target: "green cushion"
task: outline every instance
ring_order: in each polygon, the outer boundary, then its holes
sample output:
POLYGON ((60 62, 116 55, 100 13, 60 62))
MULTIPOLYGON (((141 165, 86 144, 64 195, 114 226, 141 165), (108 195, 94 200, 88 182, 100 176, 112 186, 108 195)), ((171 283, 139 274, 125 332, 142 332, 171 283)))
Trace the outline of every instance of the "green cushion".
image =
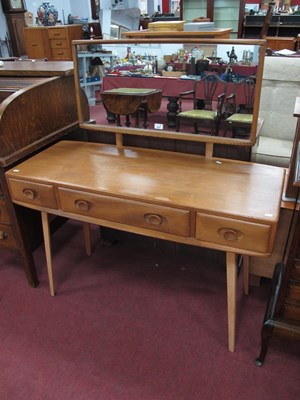
POLYGON ((225 120, 228 122, 235 123, 252 124, 253 115, 251 114, 238 114, 238 113, 232 115, 225 120))
POLYGON ((182 112, 178 114, 179 117, 196 119, 200 119, 213 120, 216 118, 217 114, 215 111, 205 110, 192 110, 188 111, 182 112))

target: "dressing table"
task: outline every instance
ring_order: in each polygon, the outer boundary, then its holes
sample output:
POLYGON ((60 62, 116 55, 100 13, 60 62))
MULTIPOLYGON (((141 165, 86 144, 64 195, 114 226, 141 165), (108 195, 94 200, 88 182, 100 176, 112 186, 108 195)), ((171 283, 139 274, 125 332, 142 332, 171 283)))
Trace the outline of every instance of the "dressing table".
MULTIPOLYGON (((246 139, 236 139, 206 135, 197 135, 180 132, 156 131, 152 129, 145 130, 115 125, 101 125, 85 119, 82 107, 82 94, 80 86, 80 70, 77 57, 77 48, 92 43, 89 41, 74 41, 73 46, 75 79, 80 126, 89 131, 91 138, 100 132, 114 135, 114 143, 61 141, 6 172, 6 180, 14 203, 41 212, 50 290, 51 296, 55 293, 51 254, 51 240, 49 226, 49 215, 55 215, 82 221, 85 228, 90 224, 94 224, 150 237, 226 252, 228 334, 228 349, 233 353, 235 346, 237 312, 236 305, 237 283, 237 258, 242 254, 244 273, 244 291, 248 294, 249 256, 267 257, 272 252, 279 216, 285 169, 282 168, 214 157, 214 144, 250 146, 254 143, 258 126, 258 110, 263 60, 259 63, 256 76, 256 97, 254 102, 253 121, 250 137, 246 139), (203 155, 134 146, 125 144, 128 136, 135 137, 142 136, 171 142, 182 141, 189 143, 197 142, 203 144, 205 151, 203 155)), ((124 45, 133 47, 138 41, 96 41, 92 44, 104 46, 124 45)), ((265 41, 254 41, 260 58, 265 52, 265 41)), ((230 47, 234 44, 244 45, 251 41, 224 41, 230 47)), ((195 45, 195 40, 180 39, 182 45, 195 45)), ((88 229, 85 229, 85 239, 88 248, 88 229)), ((213 39, 208 39, 210 45, 217 45, 213 39)), ((163 39, 164 44, 177 44, 163 39)), ((196 45, 203 44, 198 40, 196 45)))

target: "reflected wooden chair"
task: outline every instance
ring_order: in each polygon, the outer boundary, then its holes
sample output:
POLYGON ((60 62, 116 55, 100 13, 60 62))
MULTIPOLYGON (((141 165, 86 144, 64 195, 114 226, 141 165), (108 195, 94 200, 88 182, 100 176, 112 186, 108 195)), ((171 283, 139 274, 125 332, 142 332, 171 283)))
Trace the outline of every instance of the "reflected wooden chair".
POLYGON ((202 79, 196 82, 193 90, 181 93, 179 96, 179 112, 176 117, 176 131, 180 131, 180 125, 181 121, 194 124, 194 133, 199 133, 199 125, 204 125, 209 127, 209 132, 204 132, 213 135, 218 135, 220 126, 221 120, 224 115, 224 107, 226 88, 226 82, 221 80, 216 74, 208 74, 202 79), (191 98, 192 95, 193 101, 193 110, 182 111, 182 102, 184 98, 191 98))
POLYGON ((226 118, 225 123, 226 130, 231 129, 233 138, 246 138, 250 135, 253 118, 253 110, 255 91, 255 83, 254 79, 248 79, 248 78, 244 80, 235 84, 236 87, 234 92, 226 98, 226 108, 230 115, 226 118), (240 91, 243 95, 242 103, 241 100, 237 101, 237 91, 240 91), (239 88, 238 86, 243 86, 239 88))

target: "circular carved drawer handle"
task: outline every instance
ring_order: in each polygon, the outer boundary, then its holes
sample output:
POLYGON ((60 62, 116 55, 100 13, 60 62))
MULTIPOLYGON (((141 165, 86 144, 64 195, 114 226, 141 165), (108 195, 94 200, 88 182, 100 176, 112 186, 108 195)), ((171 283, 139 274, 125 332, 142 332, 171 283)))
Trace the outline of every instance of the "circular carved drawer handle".
POLYGON ((149 213, 144 215, 144 218, 147 223, 152 225, 159 226, 163 225, 166 221, 164 217, 157 214, 151 214, 149 213))
POLYGON ((89 211, 91 207, 90 208, 90 203, 88 201, 82 200, 77 200, 76 199, 75 204, 81 211, 89 211))
POLYGON ((36 193, 35 191, 31 189, 25 189, 27 188, 23 189, 23 193, 27 198, 32 200, 36 198, 36 193))
POLYGON ((219 228, 217 232, 224 240, 229 241, 237 241, 242 237, 245 235, 240 231, 234 229, 228 228, 219 228))

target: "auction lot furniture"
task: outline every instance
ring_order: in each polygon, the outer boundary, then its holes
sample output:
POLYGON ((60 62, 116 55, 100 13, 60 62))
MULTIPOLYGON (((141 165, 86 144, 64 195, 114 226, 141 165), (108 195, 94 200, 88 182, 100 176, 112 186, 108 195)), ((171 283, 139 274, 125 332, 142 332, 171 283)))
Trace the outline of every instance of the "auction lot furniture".
POLYGON ((39 151, 68 133, 78 128, 78 119, 75 98, 75 91, 72 62, 8 61, 0 70, 0 221, 0 249, 16 253, 21 259, 28 282, 33 287, 38 286, 38 280, 31 251, 42 242, 42 233, 39 215, 33 211, 14 207, 10 198, 4 174, 6 170, 27 157, 39 151))
MULTIPOLYGON (((162 97, 166 97, 168 100, 167 110, 168 126, 175 128, 176 126, 176 116, 180 108, 178 101, 182 92, 191 92, 190 99, 193 99, 193 92, 195 89, 196 81, 194 80, 181 79, 177 77, 157 77, 143 78, 116 76, 104 76, 102 86, 103 91, 107 91, 112 89, 127 88, 156 88, 162 90, 162 97)), ((240 104, 244 102, 244 91, 239 87, 241 86, 229 81, 226 85, 226 96, 235 93, 236 104, 240 104)), ((197 85, 196 99, 204 99, 204 93, 202 85, 197 85)), ((220 88, 215 91, 219 94, 223 93, 224 86, 224 82, 220 82, 220 88)))
POLYGON ((228 332, 229 350, 234 351, 236 326, 237 256, 241 253, 244 257, 245 292, 248 293, 249 256, 268 256, 272 250, 279 214, 284 172, 282 168, 223 159, 208 158, 203 156, 156 150, 92 143, 62 141, 6 172, 6 176, 13 202, 20 205, 40 211, 42 216, 46 255, 51 295, 55 295, 52 273, 51 249, 48 217, 52 214, 161 239, 219 250, 226 252, 228 319, 228 332))
POLYGON ((161 103, 162 91, 157 89, 127 88, 120 88, 116 89, 101 91, 101 97, 104 105, 107 111, 115 115, 117 120, 117 125, 121 126, 120 115, 126 115, 126 126, 130 126, 129 116, 133 114, 135 115, 135 127, 139 128, 139 114, 143 113, 144 122, 142 127, 147 128, 147 118, 148 112, 155 112, 159 110, 161 103))

